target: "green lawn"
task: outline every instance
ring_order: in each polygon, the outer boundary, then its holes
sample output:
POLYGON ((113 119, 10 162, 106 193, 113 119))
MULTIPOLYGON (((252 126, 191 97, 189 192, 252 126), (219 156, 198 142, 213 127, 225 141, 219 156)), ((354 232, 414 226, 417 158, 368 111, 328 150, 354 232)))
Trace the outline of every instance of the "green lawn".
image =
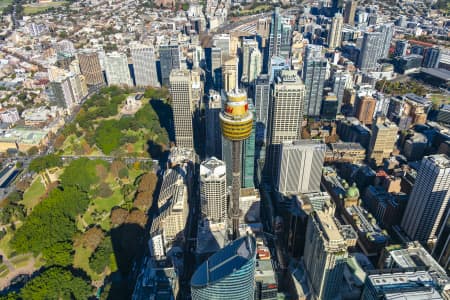
MULTIPOLYGON (((99 197, 92 200, 91 203, 94 205, 91 205, 83 216, 83 219, 87 225, 96 224, 100 225, 104 230, 109 231, 110 227, 110 221, 109 217, 111 209, 116 206, 118 206, 123 202, 123 197, 120 192, 120 188, 117 187, 113 188, 114 192, 112 196, 107 198, 101 198, 99 197), (93 216, 94 212, 96 212, 98 216, 93 216)), ((85 226, 79 224, 78 228, 85 226)), ((81 224, 81 221, 77 222, 81 224)))
POLYGON ((0 277, 5 277, 9 272, 9 270, 7 266, 3 264, 1 264, 0 267, 0 277))
POLYGON ((9 229, 7 233, 0 241, 0 248, 7 257, 9 257, 13 251, 11 248, 9 243, 13 236, 13 234, 9 229))
POLYGON ((25 255, 20 255, 12 258, 8 260, 14 265, 15 268, 20 268, 25 266, 29 264, 31 257, 32 259, 32 254, 23 254, 25 255))
POLYGON ((88 249, 81 246, 79 246, 74 249, 75 251, 73 266, 76 268, 80 268, 84 270, 91 278, 93 280, 98 280, 105 276, 103 276, 99 275, 93 271, 91 269, 89 265, 89 258, 92 253, 92 251, 88 249))
POLYGON ((45 187, 42 181, 41 175, 38 175, 34 180, 30 187, 26 190, 23 196, 22 204, 25 206, 28 211, 31 211, 34 207, 36 205, 39 203, 40 199, 45 193, 46 192, 45 187))
POLYGON ((54 8, 62 6, 66 4, 68 2, 64 1, 58 1, 60 2, 40 3, 35 3, 22 6, 24 7, 24 15, 29 15, 38 14, 44 12, 48 9, 54 7, 54 8))

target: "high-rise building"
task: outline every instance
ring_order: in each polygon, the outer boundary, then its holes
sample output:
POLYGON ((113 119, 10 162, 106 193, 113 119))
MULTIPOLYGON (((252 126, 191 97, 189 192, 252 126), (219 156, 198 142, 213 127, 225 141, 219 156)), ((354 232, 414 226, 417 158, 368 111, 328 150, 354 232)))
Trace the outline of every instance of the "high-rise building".
POLYGON ((223 57, 227 57, 231 55, 231 39, 230 34, 217 34, 213 36, 213 42, 212 42, 214 47, 219 48, 221 49, 222 55, 223 57))
POLYGON ((202 217, 214 222, 226 222, 228 214, 227 203, 226 167, 224 162, 214 157, 212 157, 201 163, 200 168, 200 198, 202 217))
POLYGON ((367 300, 390 299, 421 299, 438 300, 443 299, 438 291, 440 289, 435 283, 433 279, 436 276, 430 272, 423 270, 414 270, 406 272, 396 272, 389 270, 374 273, 367 276, 365 281, 364 288, 361 299, 367 300))
POLYGON ((382 24, 377 30, 382 34, 380 47, 379 48, 380 53, 379 54, 378 59, 386 58, 388 57, 392 39, 394 31, 394 24, 392 23, 385 23, 387 24, 382 24))
POLYGON ((348 254, 347 248, 348 244, 335 219, 333 216, 323 211, 313 211, 309 218, 306 232, 304 256, 305 267, 309 281, 313 289, 316 299, 333 299, 338 296, 343 277, 344 268, 347 260, 348 254))
POLYGON ((222 131, 224 138, 231 142, 231 165, 232 171, 231 194, 231 207, 233 236, 235 240, 239 235, 239 217, 240 211, 239 206, 239 202, 241 183, 241 168, 242 142, 250 137, 253 127, 253 114, 248 109, 247 96, 244 91, 236 89, 227 93, 227 101, 225 109, 220 115, 220 120, 222 131))
POLYGON ((252 84, 262 71, 262 55, 260 51, 256 48, 251 49, 250 58, 247 74, 247 79, 248 83, 252 84))
POLYGON ((229 57, 223 61, 222 70, 222 87, 227 93, 233 90, 239 86, 237 86, 238 82, 238 58, 236 57, 229 57))
POLYGON ((352 0, 348 0, 346 3, 344 13, 344 23, 352 25, 354 25, 355 15, 356 10, 357 6, 357 1, 352 0))
POLYGON ((106 77, 109 85, 116 85, 127 86, 131 87, 133 85, 132 83, 126 54, 117 52, 109 53, 105 56, 105 65, 106 77))
POLYGON ((83 51, 78 53, 77 57, 79 62, 80 68, 81 73, 85 76, 86 84, 92 86, 100 86, 105 84, 102 69, 100 63, 99 57, 97 52, 91 51, 83 51))
POLYGON ((284 141, 297 140, 301 138, 301 132, 303 116, 303 109, 305 98, 305 87, 302 83, 296 71, 288 70, 283 70, 275 83, 270 101, 268 127, 268 157, 266 161, 266 169, 271 173, 274 180, 278 172, 277 168, 281 144, 284 141))
POLYGON ((224 299, 243 300, 254 299, 255 287, 256 244, 255 238, 251 236, 245 236, 232 242, 210 257, 201 265, 198 268, 193 275, 190 283, 192 299, 197 300, 224 299))
POLYGON ((283 194, 294 194, 316 192, 320 191, 320 181, 325 154, 326 149, 326 145, 319 141, 311 140, 299 140, 295 141, 286 141, 281 143, 281 151, 279 159, 279 170, 277 178, 277 191, 283 194))
POLYGON ((220 126, 219 119, 220 112, 222 108, 222 100, 220 94, 214 90, 210 90, 205 114, 206 134, 206 153, 209 157, 213 156, 218 158, 222 158, 222 138, 220 126))
POLYGON ((256 40, 252 39, 245 39, 243 40, 242 49, 242 72, 241 81, 245 83, 249 83, 249 75, 251 59, 251 55, 254 49, 258 51, 258 43, 256 40))
POLYGON ((410 196, 407 205, 401 224, 402 227, 408 236, 413 240, 417 240, 423 243, 434 241, 437 230, 448 204, 450 196, 449 190, 450 188, 450 161, 447 155, 440 155, 435 155, 427 156, 423 158, 410 196))
POLYGON ((349 73, 345 72, 338 72, 334 74, 333 83, 333 93, 336 95, 338 102, 337 112, 340 113, 343 102, 345 89, 352 88, 352 77, 349 73))
POLYGON ((338 100, 336 94, 330 92, 325 96, 324 97, 321 106, 321 111, 320 115, 321 119, 328 120, 335 120, 338 112, 338 100))
POLYGON ((358 101, 357 105, 357 109, 356 118, 362 123, 366 125, 371 124, 372 124, 375 110, 377 101, 372 97, 368 96, 364 96, 358 101))
MULTIPOLYGON (((251 135, 243 142, 242 155, 242 173, 241 188, 247 188, 254 187, 255 176, 255 139, 256 123, 254 119, 251 135)), ((255 110, 253 104, 249 100, 248 106, 249 112, 250 110, 254 116, 255 110)))
POLYGON ((341 46, 341 39, 343 26, 343 22, 344 22, 342 14, 338 13, 336 13, 332 20, 331 28, 329 33, 328 40, 328 46, 330 49, 334 49, 341 46))
POLYGON ((323 56, 321 52, 322 47, 317 45, 307 45, 306 49, 302 75, 306 90, 305 99, 305 114, 309 116, 320 116, 324 85, 328 61, 323 56))
POLYGON ((223 59, 222 52, 221 48, 217 47, 212 47, 211 50, 211 73, 213 80, 215 89, 220 90, 222 87, 222 63, 223 59))
POLYGON ((376 69, 377 63, 379 58, 379 54, 383 51, 384 48, 381 42, 383 40, 383 36, 381 32, 365 32, 363 37, 362 46, 359 55, 358 62, 358 66, 363 72, 372 71, 376 69))
POLYGON ((173 117, 175 133, 175 142, 178 147, 195 149, 194 148, 193 119, 194 108, 192 98, 192 85, 191 74, 189 70, 172 70, 169 79, 172 102, 173 117))
POLYGON ((292 31, 291 19, 286 17, 282 17, 281 22, 281 39, 279 55, 287 60, 290 56, 292 40, 292 31))
POLYGON ((407 54, 408 42, 407 40, 398 40, 397 42, 396 40, 395 47, 394 56, 396 57, 400 56, 404 56, 407 54))
POLYGON ((386 119, 379 118, 376 123, 372 128, 372 134, 369 147, 369 157, 373 160, 376 165, 381 165, 385 158, 389 158, 395 146, 397 140, 397 136, 398 128, 395 124, 386 119))
POLYGON ((160 63, 161 73, 162 85, 169 85, 169 78, 172 70, 180 69, 181 65, 181 58, 180 49, 178 44, 168 44, 159 46, 160 63))
POLYGON ((150 86, 155 87, 159 87, 159 84, 157 75, 155 53, 153 46, 144 45, 140 44, 133 44, 130 48, 134 71, 135 80, 136 86, 141 87, 145 87, 150 86))
POLYGON ((256 80, 254 90, 255 112, 256 130, 255 137, 257 141, 265 141, 266 137, 268 120, 268 115, 270 99, 270 80, 269 75, 265 74, 261 74, 256 80))
POLYGON ((280 14, 279 7, 275 7, 274 11, 272 15, 270 31, 269 38, 268 58, 268 62, 274 56, 280 56, 281 40, 281 18, 280 14))
POLYGON ((429 68, 436 68, 439 66, 441 53, 440 49, 437 47, 430 47, 425 50, 422 65, 422 67, 429 68))

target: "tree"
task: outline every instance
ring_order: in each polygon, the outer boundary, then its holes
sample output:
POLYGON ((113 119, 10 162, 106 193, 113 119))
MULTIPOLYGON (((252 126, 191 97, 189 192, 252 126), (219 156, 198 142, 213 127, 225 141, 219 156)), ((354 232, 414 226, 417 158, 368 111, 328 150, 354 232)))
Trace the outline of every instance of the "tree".
POLYGON ((127 210, 120 208, 116 208, 111 211, 111 222, 113 226, 123 224, 126 220, 129 214, 127 210))
POLYGON ((71 272, 61 267, 53 267, 44 271, 36 277, 27 282, 20 292, 20 297, 23 299, 35 300, 42 299, 52 299, 56 300, 63 299, 77 299, 84 300, 92 296, 92 287, 84 280, 80 277, 76 276, 71 272))
POLYGON ((102 273, 106 267, 110 264, 112 257, 113 253, 113 249, 111 239, 109 236, 106 236, 89 259, 89 265, 94 272, 98 273, 102 273))
POLYGON ((113 195, 113 192, 107 183, 102 182, 98 187, 97 190, 97 195, 102 198, 107 198, 113 195))
POLYGON ((16 190, 15 190, 8 195, 7 199, 8 199, 10 203, 17 203, 23 199, 23 194, 20 192, 16 190))
POLYGON ((109 155, 114 150, 118 149, 120 145, 120 141, 123 135, 118 127, 116 120, 107 120, 102 122, 101 122, 97 129, 95 134, 95 138, 97 146, 101 149, 104 154, 109 155))
POLYGON ((47 265, 52 265, 67 266, 73 263, 73 250, 72 243, 68 241, 63 242, 59 242, 54 244, 49 247, 44 249, 42 253, 47 265))
POLYGON ((64 185, 64 189, 55 189, 50 192, 49 196, 38 204, 16 232, 10 243, 13 248, 19 253, 34 252, 32 253, 37 254, 57 243, 62 242, 71 242, 74 234, 77 230, 75 222, 77 215, 84 212, 88 206, 89 200, 87 194, 74 187, 64 185))
POLYGON ((75 245, 81 244, 82 247, 89 249, 93 252, 101 242, 106 234, 104 232, 100 227, 96 226, 90 228, 79 237, 76 242, 75 245))
POLYGON ((60 181, 63 186, 75 186, 79 189, 83 191, 89 191, 91 185, 98 183, 99 179, 96 172, 96 164, 106 164, 102 161, 94 161, 87 158, 80 158, 73 161, 65 168, 64 173, 60 177, 60 181))
POLYGON ((118 176, 119 178, 124 179, 122 178, 127 178, 129 176, 129 172, 127 168, 123 168, 119 171, 118 176))
POLYGON ((114 178, 119 176, 119 171, 124 168, 126 168, 126 166, 121 160, 117 160, 117 159, 113 161, 111 165, 110 170, 114 178))
POLYGON ((33 146, 27 150, 27 154, 30 156, 33 156, 39 153, 39 148, 35 146, 33 146))
POLYGON ((147 222, 147 215, 143 212, 137 209, 133 209, 129 214, 127 218, 126 223, 138 224, 139 225, 144 228, 147 222))
POLYGON ((45 156, 35 158, 30 164, 29 169, 34 172, 38 173, 46 169, 54 167, 60 167, 64 164, 60 156, 54 154, 50 154, 45 156))

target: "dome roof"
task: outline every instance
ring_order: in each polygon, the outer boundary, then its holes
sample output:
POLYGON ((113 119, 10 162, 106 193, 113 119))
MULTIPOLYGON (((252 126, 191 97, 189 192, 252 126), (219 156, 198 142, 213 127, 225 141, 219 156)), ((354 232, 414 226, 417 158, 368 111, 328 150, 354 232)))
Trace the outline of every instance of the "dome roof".
POLYGON ((359 198, 360 195, 359 190, 354 183, 349 189, 348 187, 347 194, 347 198, 359 198))

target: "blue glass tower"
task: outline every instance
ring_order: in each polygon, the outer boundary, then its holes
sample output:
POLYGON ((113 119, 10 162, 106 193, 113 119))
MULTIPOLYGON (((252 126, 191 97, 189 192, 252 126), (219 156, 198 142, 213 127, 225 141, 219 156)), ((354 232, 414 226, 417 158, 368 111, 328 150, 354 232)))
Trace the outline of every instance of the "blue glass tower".
POLYGON ((245 236, 234 241, 213 255, 198 268, 191 279, 191 294, 193 300, 245 300, 254 299, 255 281, 256 242, 254 237, 250 236, 245 236))

